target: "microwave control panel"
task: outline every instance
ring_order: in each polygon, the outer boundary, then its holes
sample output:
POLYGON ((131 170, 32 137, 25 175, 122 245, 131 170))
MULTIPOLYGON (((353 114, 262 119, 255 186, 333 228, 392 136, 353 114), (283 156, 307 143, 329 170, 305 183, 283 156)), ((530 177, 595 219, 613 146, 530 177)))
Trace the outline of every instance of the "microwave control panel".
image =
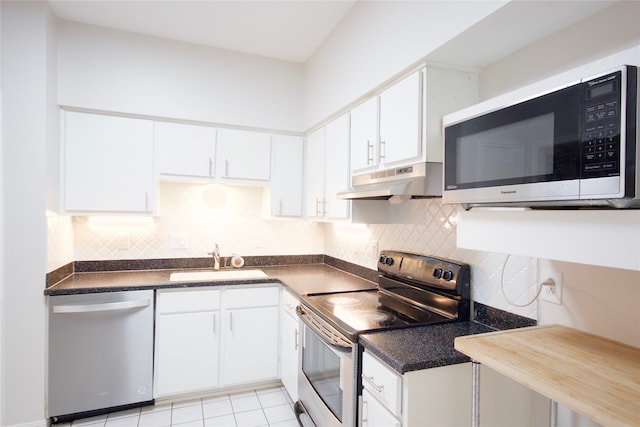
POLYGON ((621 118, 621 71, 613 73, 584 83, 584 131, 582 137, 583 152, 582 161, 582 172, 584 177, 591 177, 612 176, 620 174, 620 140, 621 118))

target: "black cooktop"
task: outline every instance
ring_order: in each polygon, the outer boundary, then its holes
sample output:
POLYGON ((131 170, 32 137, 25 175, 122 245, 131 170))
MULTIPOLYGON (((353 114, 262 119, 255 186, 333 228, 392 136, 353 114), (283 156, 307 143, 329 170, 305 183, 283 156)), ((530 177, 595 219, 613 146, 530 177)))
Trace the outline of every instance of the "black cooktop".
POLYGON ((360 333, 365 331, 369 332, 379 330, 445 322, 451 319, 436 313, 415 307, 396 298, 390 296, 376 289, 369 290, 322 294, 311 294, 302 297, 303 302, 352 339, 360 333))
POLYGON ((342 292, 309 294, 302 297, 303 304, 354 341, 359 333, 455 321, 468 320, 470 313, 469 295, 470 270, 468 265, 449 260, 408 253, 391 251, 382 251, 378 263, 379 276, 377 288, 366 290, 342 292))

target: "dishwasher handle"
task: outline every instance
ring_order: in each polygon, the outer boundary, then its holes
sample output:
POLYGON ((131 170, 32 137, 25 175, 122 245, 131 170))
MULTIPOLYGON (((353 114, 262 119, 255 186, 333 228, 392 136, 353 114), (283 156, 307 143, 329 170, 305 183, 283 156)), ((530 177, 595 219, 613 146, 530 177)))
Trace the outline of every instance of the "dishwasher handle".
POLYGON ((60 305, 53 306, 53 313, 81 313, 98 312, 124 310, 150 306, 150 299, 142 299, 140 300, 135 300, 103 303, 91 304, 60 305))

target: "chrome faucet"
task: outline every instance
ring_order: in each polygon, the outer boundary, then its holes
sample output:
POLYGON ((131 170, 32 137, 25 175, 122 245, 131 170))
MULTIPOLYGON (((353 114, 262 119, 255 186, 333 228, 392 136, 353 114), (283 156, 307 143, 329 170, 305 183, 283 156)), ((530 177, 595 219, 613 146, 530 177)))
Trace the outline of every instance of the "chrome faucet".
POLYGON ((213 257, 213 269, 215 270, 219 270, 220 268, 220 254, 219 245, 215 243, 215 247, 212 252, 208 252, 208 255, 212 255, 213 257))

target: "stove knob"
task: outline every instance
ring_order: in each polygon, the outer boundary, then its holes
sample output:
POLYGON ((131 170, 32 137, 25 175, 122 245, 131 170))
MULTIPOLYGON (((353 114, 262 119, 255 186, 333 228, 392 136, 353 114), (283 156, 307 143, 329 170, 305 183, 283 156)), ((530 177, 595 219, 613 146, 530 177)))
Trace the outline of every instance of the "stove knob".
POLYGON ((386 258, 386 256, 382 255, 381 255, 379 259, 379 263, 384 263, 386 258))
POLYGON ((389 257, 386 257, 385 262, 385 264, 389 266, 393 265, 394 261, 393 258, 389 257))
POLYGON ((433 277, 440 279, 442 276, 443 270, 440 268, 435 268, 433 271, 433 277))
POLYGON ((442 276, 442 277, 445 281, 449 281, 453 279, 453 272, 449 270, 444 272, 442 276))

